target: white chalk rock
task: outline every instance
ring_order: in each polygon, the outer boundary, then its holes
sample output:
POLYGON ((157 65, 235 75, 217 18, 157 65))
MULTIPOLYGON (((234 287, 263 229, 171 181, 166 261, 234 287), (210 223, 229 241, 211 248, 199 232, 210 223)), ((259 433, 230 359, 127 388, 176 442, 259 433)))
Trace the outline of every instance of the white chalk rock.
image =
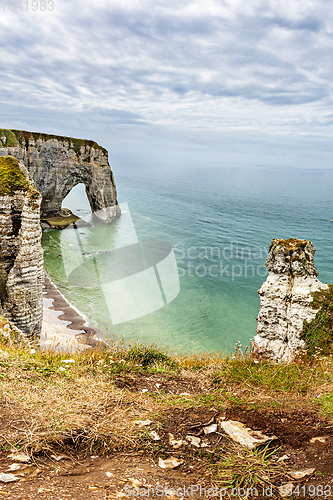
POLYGON ((179 460, 173 457, 171 457, 165 460, 159 458, 158 464, 160 468, 167 469, 172 469, 177 467, 183 463, 183 460, 179 460))
POLYGON ((265 443, 278 438, 275 436, 267 436, 263 434, 259 431, 254 431, 251 429, 246 427, 243 423, 236 421, 228 420, 230 421, 223 421, 220 423, 222 430, 232 438, 232 439, 250 450, 253 449, 257 446, 265 443))

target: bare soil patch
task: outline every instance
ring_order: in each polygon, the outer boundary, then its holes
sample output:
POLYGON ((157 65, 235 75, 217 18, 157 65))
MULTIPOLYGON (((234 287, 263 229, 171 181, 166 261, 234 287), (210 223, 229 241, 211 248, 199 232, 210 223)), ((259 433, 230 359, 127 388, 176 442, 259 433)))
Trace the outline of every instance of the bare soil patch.
POLYGON ((259 430, 266 434, 278 436, 280 444, 286 444, 296 448, 303 447, 304 443, 315 437, 333 434, 333 425, 323 418, 315 411, 301 409, 292 411, 282 410, 277 409, 269 410, 246 409, 234 406, 226 410, 226 418, 232 420, 237 420, 245 424, 253 430, 259 430))
POLYGON ((200 382, 194 378, 177 376, 150 375, 136 374, 132 374, 130 373, 115 377, 115 386, 120 389, 126 389, 135 392, 142 392, 171 394, 178 395, 201 394, 209 390, 209 384, 206 382, 200 382))

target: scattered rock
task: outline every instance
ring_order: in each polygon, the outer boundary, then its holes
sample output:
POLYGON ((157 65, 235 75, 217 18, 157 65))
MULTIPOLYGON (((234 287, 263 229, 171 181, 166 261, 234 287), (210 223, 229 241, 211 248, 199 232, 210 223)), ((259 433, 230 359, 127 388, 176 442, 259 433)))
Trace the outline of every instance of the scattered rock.
POLYGON ((204 427, 203 428, 204 433, 207 434, 213 433, 217 431, 217 424, 211 424, 211 425, 204 427))
POLYGON ((327 439, 326 437, 315 437, 311 439, 310 438, 310 443, 312 443, 312 444, 318 441, 318 442, 325 443, 326 443, 327 439))
POLYGON ((150 420, 137 420, 133 422, 137 425, 138 425, 139 428, 143 428, 142 427, 150 425, 153 422, 150 420))
POLYGON ((171 457, 165 460, 159 458, 158 464, 160 468, 167 469, 173 469, 179 466, 183 463, 183 460, 179 460, 173 457, 171 457))
POLYGON ((259 431, 254 431, 251 429, 246 427, 241 422, 229 420, 220 422, 221 427, 224 431, 227 434, 235 441, 249 449, 253 449, 257 446, 265 443, 278 438, 275 435, 270 437, 263 434, 259 431))
POLYGON ((153 431, 149 433, 149 436, 155 441, 160 441, 161 439, 157 433, 155 432, 157 431, 153 431))
POLYGON ((6 483, 17 481, 19 480, 19 477, 18 477, 13 474, 7 474, 4 473, 0 474, 0 481, 6 483))
POLYGON ((186 445, 188 444, 187 441, 181 440, 183 439, 177 440, 175 439, 173 434, 172 433, 168 433, 169 440, 169 444, 174 448, 177 449, 181 447, 182 445, 186 445))
POLYGON ((59 461, 65 459, 69 459, 69 457, 65 455, 61 455, 57 456, 55 455, 51 455, 51 459, 52 458, 57 461, 59 461))
POLYGON ((191 445, 196 447, 200 447, 201 438, 193 436, 189 435, 187 435, 186 438, 191 445))
POLYGON ((311 469, 306 469, 298 471, 292 471, 288 473, 292 478, 298 480, 310 475, 314 473, 315 469, 316 468, 309 468, 311 469))
POLYGON ((12 454, 8 456, 8 458, 12 458, 12 460, 23 463, 27 463, 30 461, 30 457, 26 454, 22 452, 13 452, 12 454))
POLYGON ((11 471, 9 472, 19 470, 21 466, 19 464, 15 464, 16 463, 12 464, 9 468, 8 471, 11 471))

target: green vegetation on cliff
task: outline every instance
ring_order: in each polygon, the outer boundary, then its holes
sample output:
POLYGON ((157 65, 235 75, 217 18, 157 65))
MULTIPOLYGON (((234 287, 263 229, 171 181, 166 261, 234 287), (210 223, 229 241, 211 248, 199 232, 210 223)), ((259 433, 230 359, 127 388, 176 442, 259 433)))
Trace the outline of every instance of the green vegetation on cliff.
POLYGON ((333 285, 329 285, 329 289, 313 293, 313 300, 310 305, 315 309, 319 309, 314 319, 309 324, 305 319, 304 322, 301 337, 306 343, 308 347, 308 354, 313 355, 319 348, 323 354, 327 355, 332 354, 333 342, 333 285))
POLYGON ((11 156, 0 157, 0 196, 11 195, 16 191, 28 191, 35 197, 39 197, 40 195, 38 191, 34 187, 26 178, 19 166, 19 161, 15 158, 11 156))
POLYGON ((108 154, 107 150, 94 141, 90 140, 76 138, 43 133, 37 132, 32 132, 21 130, 16 130, 0 129, 0 137, 6 137, 6 141, 0 140, 0 147, 10 147, 19 146, 27 148, 29 147, 29 141, 32 140, 36 141, 39 139, 45 140, 56 139, 62 142, 68 142, 75 152, 78 153, 81 147, 84 146, 84 147, 88 146, 95 149, 99 149, 103 151, 106 156, 108 154))

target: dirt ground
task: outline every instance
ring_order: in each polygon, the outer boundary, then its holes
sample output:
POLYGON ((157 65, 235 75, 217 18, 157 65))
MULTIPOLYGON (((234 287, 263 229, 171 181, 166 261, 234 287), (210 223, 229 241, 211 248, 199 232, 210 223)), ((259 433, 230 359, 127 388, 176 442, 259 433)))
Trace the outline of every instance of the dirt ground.
MULTIPOLYGON (((222 453, 230 444, 230 440, 218 427, 216 431, 205 436, 202 428, 218 421, 221 417, 242 422, 252 429, 261 431, 269 435, 274 435, 278 438, 271 445, 272 449, 278 448, 275 459, 286 457, 282 460, 284 472, 275 483, 276 487, 291 482, 298 493, 288 498, 322 498, 333 499, 333 425, 321 417, 315 410, 282 410, 268 411, 231 406, 224 412, 219 411, 213 406, 209 408, 200 406, 195 408, 170 408, 147 428, 147 432, 155 431, 160 439, 161 451, 148 457, 136 450, 131 454, 118 454, 111 457, 91 456, 82 458, 70 448, 65 452, 55 452, 54 456, 34 456, 28 464, 19 464, 20 468, 14 471, 8 471, 13 462, 9 451, 0 453, 0 473, 12 473, 19 477, 18 481, 7 483, 0 483, 0 497, 18 500, 50 499, 88 499, 129 498, 138 496, 167 499, 178 498, 203 498, 208 495, 226 499, 228 495, 214 494, 222 487, 204 479, 203 454, 210 455, 213 461, 218 452, 222 453), (203 448, 184 444, 175 449, 170 444, 170 434, 179 442, 189 435, 200 437, 203 448), (176 468, 171 470, 162 469, 158 464, 161 458, 174 457, 184 462, 176 468), (304 478, 299 480, 292 479, 290 472, 313 468, 316 469, 304 478)), ((20 425, 20 419, 13 420, 13 414, 5 415, 2 407, 2 433, 6 426, 20 425)), ((258 495, 246 496, 241 490, 239 497, 231 488, 227 490, 230 498, 271 498, 269 494, 265 495, 259 490, 258 495)), ((281 498, 280 492, 276 490, 276 498, 281 498)))

